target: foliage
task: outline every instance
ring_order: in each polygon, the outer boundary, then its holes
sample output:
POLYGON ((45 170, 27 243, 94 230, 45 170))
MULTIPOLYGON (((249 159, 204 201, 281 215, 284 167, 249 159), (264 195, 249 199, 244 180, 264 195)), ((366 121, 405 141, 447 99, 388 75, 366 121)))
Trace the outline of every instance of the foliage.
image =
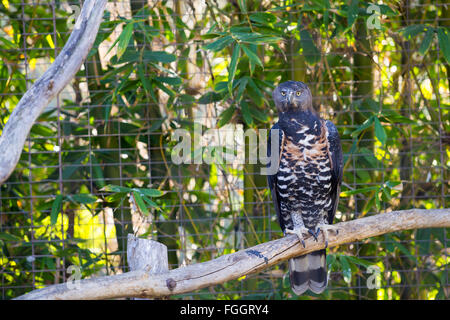
MULTIPOLYGON (((0 205, 0 261, 3 298, 10 299, 32 289, 67 280, 65 270, 71 265, 80 266, 83 277, 126 271, 126 233, 135 232, 137 215, 151 224, 140 235, 150 236, 168 245, 171 267, 203 261, 281 236, 264 178, 256 175, 258 165, 232 165, 219 161, 210 163, 177 165, 171 162, 171 152, 176 143, 171 137, 178 127, 191 131, 238 126, 257 130, 269 127, 277 118, 270 92, 280 82, 292 79, 307 82, 313 93, 315 106, 323 117, 331 119, 338 127, 345 155, 344 181, 336 222, 398 209, 448 207, 449 132, 449 69, 448 9, 421 1, 415 6, 390 0, 377 6, 365 1, 207 1, 204 8, 191 8, 187 2, 152 1, 150 6, 130 0, 132 15, 112 10, 106 13, 93 49, 85 65, 59 99, 48 107, 33 127, 19 164, 7 183, 1 186, 0 205), (367 63, 356 58, 358 53, 370 58, 367 63), (380 29, 368 27, 379 18, 380 29)), ((447 258, 445 254, 446 230, 425 229, 391 234, 329 250, 330 288, 318 298, 341 299, 448 299, 447 258), (379 267, 381 288, 372 290, 366 287, 371 266, 379 267)), ((3 0, 0 6, 0 118, 2 127, 27 87, 27 81, 43 72, 70 35, 69 13, 58 1, 54 8, 46 1, 27 6, 17 0, 3 0)), ((311 299, 315 295, 298 297, 292 294, 286 274, 286 263, 266 272, 193 293, 192 298, 245 299, 311 299)), ((236 153, 210 144, 192 150, 192 159, 218 158, 219 152, 236 153)))

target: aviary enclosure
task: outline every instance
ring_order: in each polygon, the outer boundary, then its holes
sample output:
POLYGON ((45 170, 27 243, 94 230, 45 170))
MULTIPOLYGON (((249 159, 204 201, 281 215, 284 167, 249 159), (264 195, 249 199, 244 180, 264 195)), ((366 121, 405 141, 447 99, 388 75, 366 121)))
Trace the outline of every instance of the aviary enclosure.
MULTIPOLYGON (((328 0, 290 1, 213 0, 159 1, 108 1, 93 47, 76 75, 39 116, 27 137, 19 162, 0 190, 0 290, 2 299, 12 299, 33 290, 73 280, 120 274, 130 271, 126 253, 128 233, 167 245, 169 269, 196 264, 282 237, 260 161, 249 160, 250 151, 261 147, 239 132, 260 132, 271 127, 277 116, 270 93, 279 82, 294 80, 306 82, 312 91, 314 106, 321 116, 336 124, 342 140, 345 168, 336 223, 408 208, 434 209, 449 208, 450 124, 449 110, 450 60, 450 5, 444 1, 336 1, 328 0), (176 157, 177 128, 192 134, 191 157, 181 164, 176 157), (245 154, 245 161, 225 160, 245 154), (222 140, 229 132, 232 140, 222 140)), ((390 233, 329 248, 327 259, 329 274, 329 288, 320 295, 295 296, 290 289, 286 261, 255 273, 189 293, 171 295, 171 299, 449 299, 447 228, 423 228, 390 233)), ((0 131, 4 129, 14 108, 31 85, 52 65, 74 29, 83 2, 1 0, 0 9, 0 131)))

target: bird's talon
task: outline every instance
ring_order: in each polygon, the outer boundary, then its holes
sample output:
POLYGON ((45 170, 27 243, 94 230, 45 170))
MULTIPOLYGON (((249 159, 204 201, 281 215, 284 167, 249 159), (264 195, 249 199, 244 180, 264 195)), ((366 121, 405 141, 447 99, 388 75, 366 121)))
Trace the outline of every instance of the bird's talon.
POLYGON ((320 227, 319 229, 318 227, 315 235, 317 241, 317 238, 321 230, 320 227))
POLYGON ((300 228, 298 229, 287 229, 285 230, 285 234, 293 234, 297 235, 297 236, 299 240, 305 249, 306 247, 306 245, 302 234, 307 232, 306 228, 300 228))
POLYGON ((310 229, 309 228, 308 233, 309 233, 313 236, 316 242, 318 241, 317 237, 317 233, 313 233, 315 232, 313 231, 310 229))

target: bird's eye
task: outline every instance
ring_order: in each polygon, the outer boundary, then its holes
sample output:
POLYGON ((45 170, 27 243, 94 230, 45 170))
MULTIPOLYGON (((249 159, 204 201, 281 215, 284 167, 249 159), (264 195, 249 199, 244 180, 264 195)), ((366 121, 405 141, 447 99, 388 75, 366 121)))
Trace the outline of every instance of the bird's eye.
POLYGON ((296 94, 298 96, 302 95, 301 94, 301 91, 297 91, 296 94))
POLYGON ((286 95, 286 92, 285 91, 281 91, 281 95, 284 96, 286 95))

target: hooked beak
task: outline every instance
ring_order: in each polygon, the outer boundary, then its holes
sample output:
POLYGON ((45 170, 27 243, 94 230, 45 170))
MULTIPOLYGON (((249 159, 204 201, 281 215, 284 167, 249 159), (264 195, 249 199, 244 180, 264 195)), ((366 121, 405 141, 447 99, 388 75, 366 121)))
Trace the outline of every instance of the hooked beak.
POLYGON ((292 104, 294 96, 294 93, 293 92, 289 92, 288 97, 289 104, 292 104))

